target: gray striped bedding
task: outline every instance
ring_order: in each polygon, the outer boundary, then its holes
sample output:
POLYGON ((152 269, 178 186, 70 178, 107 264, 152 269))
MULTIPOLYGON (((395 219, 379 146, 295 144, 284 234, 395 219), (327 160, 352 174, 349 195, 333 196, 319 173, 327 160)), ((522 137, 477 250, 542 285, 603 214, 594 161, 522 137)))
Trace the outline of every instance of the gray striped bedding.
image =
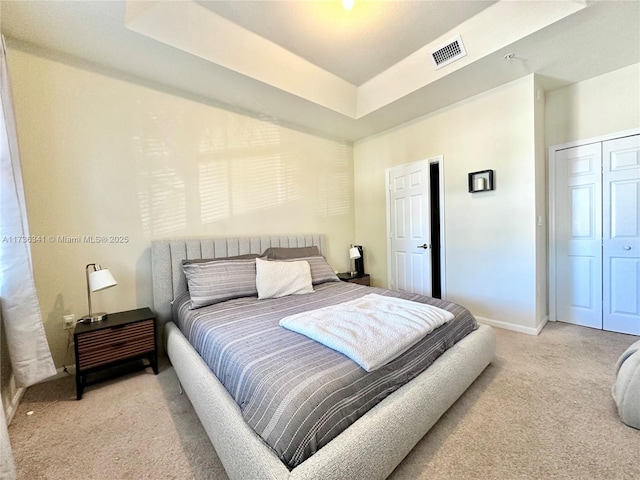
POLYGON ((466 308, 449 302, 428 297, 340 282, 328 282, 314 287, 315 293, 263 300, 252 297, 237 298, 191 311, 188 291, 174 301, 174 321, 238 404, 246 421, 290 469, 299 465, 383 399, 422 372, 439 356, 459 340, 477 328, 476 320, 466 308), (285 316, 340 303, 360 297, 369 293, 375 293, 428 303, 452 312, 455 318, 432 333, 399 357, 377 370, 368 373, 345 356, 301 335, 280 327, 277 322, 285 316))

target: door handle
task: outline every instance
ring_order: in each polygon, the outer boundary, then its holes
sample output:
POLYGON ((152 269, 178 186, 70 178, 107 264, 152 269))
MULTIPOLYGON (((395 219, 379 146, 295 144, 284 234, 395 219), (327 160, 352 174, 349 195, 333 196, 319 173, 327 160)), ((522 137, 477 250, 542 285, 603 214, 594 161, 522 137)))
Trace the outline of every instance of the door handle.
POLYGON ((417 248, 427 249, 431 246, 425 243, 422 245, 417 246, 417 248))
POLYGON ((623 246, 624 250, 631 250, 631 246, 624 246, 624 248, 623 246))

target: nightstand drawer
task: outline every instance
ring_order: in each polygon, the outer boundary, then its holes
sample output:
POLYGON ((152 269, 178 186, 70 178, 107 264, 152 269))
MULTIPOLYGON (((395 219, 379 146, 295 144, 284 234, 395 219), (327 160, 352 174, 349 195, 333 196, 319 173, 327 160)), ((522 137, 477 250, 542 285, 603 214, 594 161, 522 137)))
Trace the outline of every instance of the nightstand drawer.
MULTIPOLYGON (((112 368, 122 364, 133 364, 134 360, 148 360, 153 370, 154 374, 158 373, 157 343, 155 327, 155 315, 148 307, 109 314, 104 321, 89 323, 81 323, 77 325, 74 334, 76 365, 76 385, 77 399, 81 400, 84 387, 105 379, 105 375, 110 369, 112 374, 121 375, 122 369, 112 368)), ((137 362, 138 366, 145 363, 137 362)))
POLYGON ((138 322, 82 334, 76 337, 78 353, 79 353, 78 366, 82 370, 102 365, 155 350, 154 323, 153 319, 138 322))

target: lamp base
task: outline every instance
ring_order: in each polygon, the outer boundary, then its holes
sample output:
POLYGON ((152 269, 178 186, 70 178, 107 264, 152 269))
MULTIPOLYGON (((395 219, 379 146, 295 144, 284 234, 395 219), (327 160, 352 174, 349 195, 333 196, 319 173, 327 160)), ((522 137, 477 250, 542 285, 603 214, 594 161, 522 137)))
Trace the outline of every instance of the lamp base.
POLYGON ((102 321, 106 319, 107 317, 107 313, 105 312, 98 312, 100 313, 95 313, 92 315, 87 315, 82 317, 80 321, 80 322, 85 323, 92 323, 102 321))

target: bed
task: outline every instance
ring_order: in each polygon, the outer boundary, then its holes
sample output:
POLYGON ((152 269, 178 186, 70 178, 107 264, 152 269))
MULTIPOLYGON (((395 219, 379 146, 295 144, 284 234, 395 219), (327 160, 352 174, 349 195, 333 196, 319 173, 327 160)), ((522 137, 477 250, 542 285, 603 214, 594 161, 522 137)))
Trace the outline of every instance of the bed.
MULTIPOLYGON (((483 371, 493 358, 495 350, 495 334, 490 327, 480 325, 442 354, 424 371, 386 397, 309 457, 298 463, 288 465, 247 423, 238 404, 173 321, 173 302, 187 291, 187 281, 182 267, 183 260, 228 257, 250 254, 260 254, 270 247, 302 247, 317 246, 322 254, 326 254, 326 238, 321 235, 166 240, 152 242, 152 265, 154 308, 165 335, 165 349, 178 377, 230 478, 235 479, 301 479, 386 478, 440 417, 483 371)), ((336 291, 340 285, 319 285, 318 291, 336 291)))

